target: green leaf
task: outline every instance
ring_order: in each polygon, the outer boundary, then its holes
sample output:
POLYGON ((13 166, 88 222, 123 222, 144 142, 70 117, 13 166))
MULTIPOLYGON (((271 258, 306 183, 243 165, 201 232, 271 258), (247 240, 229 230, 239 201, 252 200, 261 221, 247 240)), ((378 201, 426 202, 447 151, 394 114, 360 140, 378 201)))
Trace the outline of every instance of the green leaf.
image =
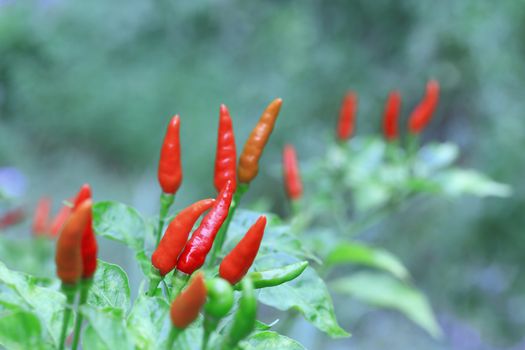
POLYGON ((435 179, 440 185, 442 192, 451 196, 458 196, 464 194, 469 194, 481 197, 491 196, 502 197, 506 197, 510 196, 512 192, 509 186, 492 180, 486 176, 478 172, 472 170, 452 169, 435 176, 435 179))
POLYGON ((1 310, 0 317, 0 345, 3 346, 7 349, 19 350, 34 349, 50 349, 51 347, 46 347, 42 341, 42 331, 40 322, 37 316, 31 312, 25 311, 15 306, 13 306, 8 309, 1 310))
POLYGON ((406 315, 406 316, 433 336, 437 338, 441 337, 441 331, 430 306, 425 296, 420 292, 414 288, 390 276, 378 273, 361 272, 348 277, 344 277, 333 282, 331 285, 336 292, 351 296, 359 300, 369 304, 381 307, 396 309, 406 315))
POLYGON ((146 226, 144 221, 140 214, 133 208, 121 203, 106 201, 97 203, 93 207, 93 223, 95 232, 99 235, 125 244, 136 252, 144 249, 144 241, 146 233, 146 226))
POLYGON ((39 319, 45 330, 43 341, 57 346, 62 322, 63 309, 65 304, 65 296, 56 290, 42 287, 38 285, 38 280, 31 276, 23 273, 9 270, 4 263, 0 262, 0 300, 11 304, 15 304, 25 311, 35 314, 39 319))
POLYGON ((285 336, 272 331, 265 331, 256 333, 248 338, 244 343, 244 350, 260 350, 275 349, 298 350, 306 350, 301 344, 294 340, 285 336))
MULTIPOLYGON (((338 325, 335 315, 331 298, 326 286, 323 281, 312 268, 308 267, 299 277, 294 280, 276 287, 261 289, 258 298, 260 302, 278 309, 284 311, 292 309, 299 311, 306 319, 319 329, 334 338, 346 337, 350 335, 338 325)), ((293 262, 290 257, 273 255, 263 257, 256 260, 257 269, 262 269, 272 267, 278 264, 293 262)))
POLYGON ((125 311, 129 308, 130 302, 130 289, 127 275, 118 265, 112 264, 99 260, 97 262, 97 268, 89 294, 87 304, 100 308, 105 308, 107 307, 123 309, 125 311))
POLYGON ((83 349, 111 350, 118 349, 126 350, 134 349, 133 344, 125 326, 124 313, 122 309, 107 308, 101 309, 97 309, 84 305, 80 310, 89 323, 88 327, 85 328, 82 339, 83 349))
POLYGON ((166 341, 165 336, 168 331, 164 332, 164 339, 162 336, 162 329, 168 330, 171 325, 169 318, 169 305, 165 300, 157 297, 151 297, 139 296, 136 301, 127 320, 128 329, 132 337, 137 348, 145 350, 150 349, 160 349, 162 342, 166 341))
POLYGON ((272 322, 273 323, 267 324, 256 319, 255 330, 264 331, 269 330, 280 321, 277 319, 272 322))
POLYGON ((346 242, 338 245, 335 249, 330 252, 325 261, 325 264, 329 267, 331 266, 350 263, 363 265, 384 270, 391 273, 395 276, 401 279, 405 279, 409 278, 409 273, 402 263, 392 254, 382 249, 374 248, 361 243, 353 242, 346 242))
POLYGON ((457 159, 459 152, 457 145, 450 143, 441 143, 439 144, 429 144, 422 147, 418 152, 415 167, 416 174, 423 177, 428 176, 437 170, 445 168, 451 165, 457 159))

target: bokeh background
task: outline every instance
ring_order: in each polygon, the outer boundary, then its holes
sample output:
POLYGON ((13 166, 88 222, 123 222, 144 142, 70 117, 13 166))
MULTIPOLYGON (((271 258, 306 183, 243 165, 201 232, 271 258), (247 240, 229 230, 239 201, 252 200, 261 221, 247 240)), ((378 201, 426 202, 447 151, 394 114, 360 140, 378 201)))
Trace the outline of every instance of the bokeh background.
MULTIPOLYGON (((525 2, 472 0, 450 1, 263 1, 74 0, 4 1, 0 1, 0 166, 16 167, 25 174, 28 186, 19 200, 31 210, 42 195, 53 196, 55 209, 85 181, 93 184, 96 200, 120 200, 151 214, 156 213, 159 190, 156 181, 156 168, 163 131, 172 113, 181 113, 184 183, 177 201, 179 206, 213 193, 212 175, 219 103, 226 103, 232 112, 239 148, 266 104, 276 96, 285 99, 279 122, 264 156, 262 169, 249 198, 281 212, 284 198, 278 169, 283 143, 295 143, 301 159, 322 155, 325 142, 333 132, 341 97, 348 88, 360 94, 358 134, 378 133, 385 95, 393 88, 401 89, 405 116, 421 96, 427 78, 434 77, 442 84, 442 99, 431 128, 424 135, 426 140, 447 140, 460 144, 463 165, 475 168, 514 188, 511 199, 463 199, 453 202, 438 199, 407 209, 383 224, 382 246, 400 255, 411 271, 417 284, 430 298, 446 337, 438 342, 394 312, 372 311, 357 319, 338 312, 340 323, 354 334, 350 341, 325 341, 321 348, 396 349, 525 349, 525 277, 522 268, 525 258, 525 207, 523 146, 525 142, 525 98, 525 2)), ((103 259, 124 263, 132 261, 123 247, 105 242, 102 248, 103 259)), ((294 335, 306 337, 301 327, 294 335)))

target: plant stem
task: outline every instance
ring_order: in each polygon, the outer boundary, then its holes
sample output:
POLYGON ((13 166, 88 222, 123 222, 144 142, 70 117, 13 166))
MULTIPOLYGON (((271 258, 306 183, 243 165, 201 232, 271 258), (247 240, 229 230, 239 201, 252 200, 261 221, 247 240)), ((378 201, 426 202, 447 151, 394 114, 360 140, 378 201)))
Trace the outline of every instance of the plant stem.
POLYGON ((162 282, 164 286, 165 290, 165 294, 168 304, 171 300, 171 294, 168 286, 166 281, 163 279, 162 278, 162 282))
POLYGON ((83 317, 82 313, 80 311, 81 306, 86 303, 88 294, 92 283, 92 278, 84 279, 81 282, 80 299, 77 308, 77 316, 75 324, 73 340, 72 345, 72 350, 76 350, 80 339, 80 330, 82 325, 83 317))
POLYGON ((149 296, 154 296, 156 290, 159 284, 163 279, 163 278, 158 271, 154 266, 151 266, 151 269, 149 275, 148 273, 149 283, 149 288, 147 294, 149 296))
POLYGON ((177 297, 188 282, 190 276, 180 272, 180 271, 176 270, 173 275, 172 280, 172 287, 173 293, 170 294, 173 299, 177 297))
POLYGON ((77 287, 76 285, 69 285, 62 283, 62 291, 66 297, 66 304, 64 309, 64 313, 62 326, 59 344, 59 350, 63 350, 65 347, 65 343, 69 321, 72 312, 72 308, 75 300, 76 295, 77 287))
POLYGON ((172 327, 170 331, 169 336, 167 341, 167 345, 166 349, 169 350, 173 349, 173 345, 177 338, 181 332, 180 330, 174 327, 172 327))
POLYGON ((160 204, 159 218, 158 227, 156 233, 156 247, 159 244, 161 237, 165 219, 168 213, 170 208, 174 201, 174 195, 172 194, 167 194, 163 192, 160 197, 160 204))
POLYGON ((221 250, 226 238, 228 228, 238 206, 242 197, 249 187, 249 184, 239 184, 233 198, 232 202, 230 206, 228 215, 225 221, 218 232, 213 245, 207 265, 212 267, 214 263, 221 250))

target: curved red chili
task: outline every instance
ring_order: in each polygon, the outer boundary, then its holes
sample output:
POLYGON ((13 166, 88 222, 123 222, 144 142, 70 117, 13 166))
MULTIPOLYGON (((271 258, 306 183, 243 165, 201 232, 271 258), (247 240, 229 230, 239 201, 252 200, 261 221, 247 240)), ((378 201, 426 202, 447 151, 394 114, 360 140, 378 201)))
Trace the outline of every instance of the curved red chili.
POLYGON ((346 93, 343 99, 340 111, 337 128, 337 135, 339 140, 343 141, 349 139, 352 135, 354 131, 355 127, 355 122, 357 107, 358 102, 356 92, 350 91, 346 93))
MULTIPOLYGON (((96 239, 92 225, 92 214, 90 210, 88 214, 88 220, 82 235, 81 246, 82 266, 82 278, 90 278, 95 274, 97 263, 97 254, 98 248, 96 239)), ((91 189, 88 183, 81 186, 81 187, 75 199, 73 210, 74 212, 85 200, 91 200, 91 189)))
POLYGON ((39 235, 48 233, 49 229, 49 219, 51 208, 51 199, 48 197, 44 197, 39 200, 35 212, 32 226, 32 230, 33 234, 39 235))
POLYGON ((51 224, 50 229, 50 234, 53 236, 57 236, 62 228, 67 219, 71 213, 71 207, 66 205, 63 205, 62 207, 54 218, 51 224))
POLYGON ((171 120, 167 128, 161 152, 158 170, 158 180, 164 193, 171 194, 175 194, 182 182, 182 171, 180 151, 180 117, 176 114, 171 120))
POLYGON ((240 281, 246 274, 253 263, 258 252, 263 236, 267 220, 265 216, 260 216, 258 220, 253 224, 245 235, 223 260, 219 268, 219 275, 224 279, 228 281, 233 285, 240 281))
POLYGON ((204 281, 204 277, 202 273, 197 273, 194 278, 190 281, 189 286, 176 297, 171 306, 170 311, 170 316, 173 326, 179 329, 184 329, 192 323, 198 316, 201 309, 206 302, 207 294, 206 286, 204 281))
POLYGON ((217 145, 215 164, 214 185, 219 193, 227 181, 232 181, 233 191, 235 191, 236 185, 236 149, 234 133, 232 122, 229 112, 226 106, 223 103, 220 107, 219 123, 217 145))
POLYGON ((393 90, 389 95, 385 106, 383 124, 383 128, 384 134, 386 139, 390 141, 398 139, 399 135, 398 126, 398 121, 400 113, 401 103, 401 96, 398 90, 393 90))
POLYGON ((285 145, 283 152, 283 171, 285 188, 289 198, 293 200, 299 199, 302 195, 303 190, 296 152, 294 147, 291 145, 285 145))
POLYGON ((164 276, 176 267, 178 258, 186 243, 190 232, 199 217, 214 204, 215 199, 204 199, 189 206, 180 212, 171 222, 168 227, 157 248, 152 255, 152 265, 159 270, 160 275, 164 276))
POLYGON ((213 206, 203 219, 200 225, 194 232, 192 236, 188 242, 179 258, 177 265, 177 269, 187 274, 191 274, 203 265, 207 255, 212 247, 215 237, 221 226, 226 219, 228 215, 233 195, 233 188, 232 184, 229 180, 219 194, 213 206))
POLYGON ((426 126, 430 121, 439 101, 439 89, 440 91, 439 83, 435 80, 430 80, 427 84, 426 89, 426 93, 423 99, 415 108, 411 114, 409 120, 409 129, 411 133, 416 134, 420 133, 426 126))

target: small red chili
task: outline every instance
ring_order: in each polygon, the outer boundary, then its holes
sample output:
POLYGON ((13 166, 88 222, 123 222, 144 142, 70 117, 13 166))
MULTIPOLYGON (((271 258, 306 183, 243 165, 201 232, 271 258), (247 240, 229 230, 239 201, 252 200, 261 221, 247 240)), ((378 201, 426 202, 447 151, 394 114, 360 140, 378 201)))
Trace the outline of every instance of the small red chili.
POLYGON ((234 133, 232 122, 229 112, 226 106, 223 103, 220 107, 219 122, 216 156, 215 162, 214 185, 219 193, 227 181, 231 181, 234 192, 236 187, 236 149, 234 133))
POLYGON ((266 216, 260 216, 258 220, 253 224, 245 235, 223 260, 219 268, 219 275, 224 279, 228 281, 233 285, 240 281, 244 277, 254 261, 259 249, 263 236, 266 223, 266 216))
POLYGON ((170 313, 172 323, 174 327, 182 330, 189 326, 198 316, 201 309, 206 302, 207 294, 206 286, 204 280, 203 274, 199 272, 195 276, 190 282, 189 286, 176 297, 171 306, 170 313))
POLYGON ((57 236, 62 228, 65 222, 71 213, 72 209, 70 206, 64 205, 62 207, 54 218, 51 224, 50 231, 51 236, 57 236))
POLYGON ((38 235, 47 234, 49 230, 49 219, 51 208, 51 199, 48 197, 44 197, 39 200, 35 212, 32 226, 32 230, 33 234, 38 235))
POLYGON ((383 124, 383 128, 385 137, 388 141, 392 141, 398 139, 399 135, 398 126, 398 121, 400 113, 401 103, 401 96, 398 90, 393 90, 389 95, 385 106, 383 124))
POLYGON ((176 114, 171 120, 168 126, 162 147, 161 152, 158 170, 158 179, 163 192, 169 194, 175 194, 182 182, 182 171, 180 151, 180 117, 176 114))
POLYGON ((295 149, 292 145, 285 145, 283 152, 283 171, 285 188, 289 198, 292 200, 296 200, 300 198, 303 190, 297 157, 295 149))
POLYGON ((159 270, 160 275, 164 276, 176 267, 178 258, 186 243, 190 232, 199 217, 214 204, 215 199, 204 199, 189 206, 180 212, 171 222, 168 227, 157 248, 152 255, 152 265, 159 270))
POLYGON ((416 134, 420 133, 426 126, 430 121, 435 110, 437 106, 439 98, 439 89, 440 91, 439 83, 435 80, 430 80, 427 84, 426 89, 426 93, 423 99, 415 108, 411 114, 409 120, 409 129, 411 133, 416 134))
MULTIPOLYGON (((97 254, 98 248, 96 239, 92 225, 92 216, 91 211, 88 214, 88 221, 82 234, 81 247, 81 252, 83 265, 82 276, 84 278, 90 278, 95 274, 97 263, 97 254)), ((83 184, 76 197, 73 210, 76 210, 84 201, 92 199, 90 184, 83 184)))
POLYGON ((187 274, 191 274, 203 265, 207 255, 212 247, 215 237, 221 226, 226 219, 228 215, 233 195, 233 188, 232 184, 229 180, 219 194, 213 206, 203 219, 201 223, 187 243, 179 258, 177 265, 177 269, 187 274))
POLYGON ((350 138, 354 132, 355 127, 355 123, 357 108, 358 101, 356 93, 352 91, 348 91, 343 99, 340 111, 337 128, 337 136, 339 140, 344 141, 350 138))

